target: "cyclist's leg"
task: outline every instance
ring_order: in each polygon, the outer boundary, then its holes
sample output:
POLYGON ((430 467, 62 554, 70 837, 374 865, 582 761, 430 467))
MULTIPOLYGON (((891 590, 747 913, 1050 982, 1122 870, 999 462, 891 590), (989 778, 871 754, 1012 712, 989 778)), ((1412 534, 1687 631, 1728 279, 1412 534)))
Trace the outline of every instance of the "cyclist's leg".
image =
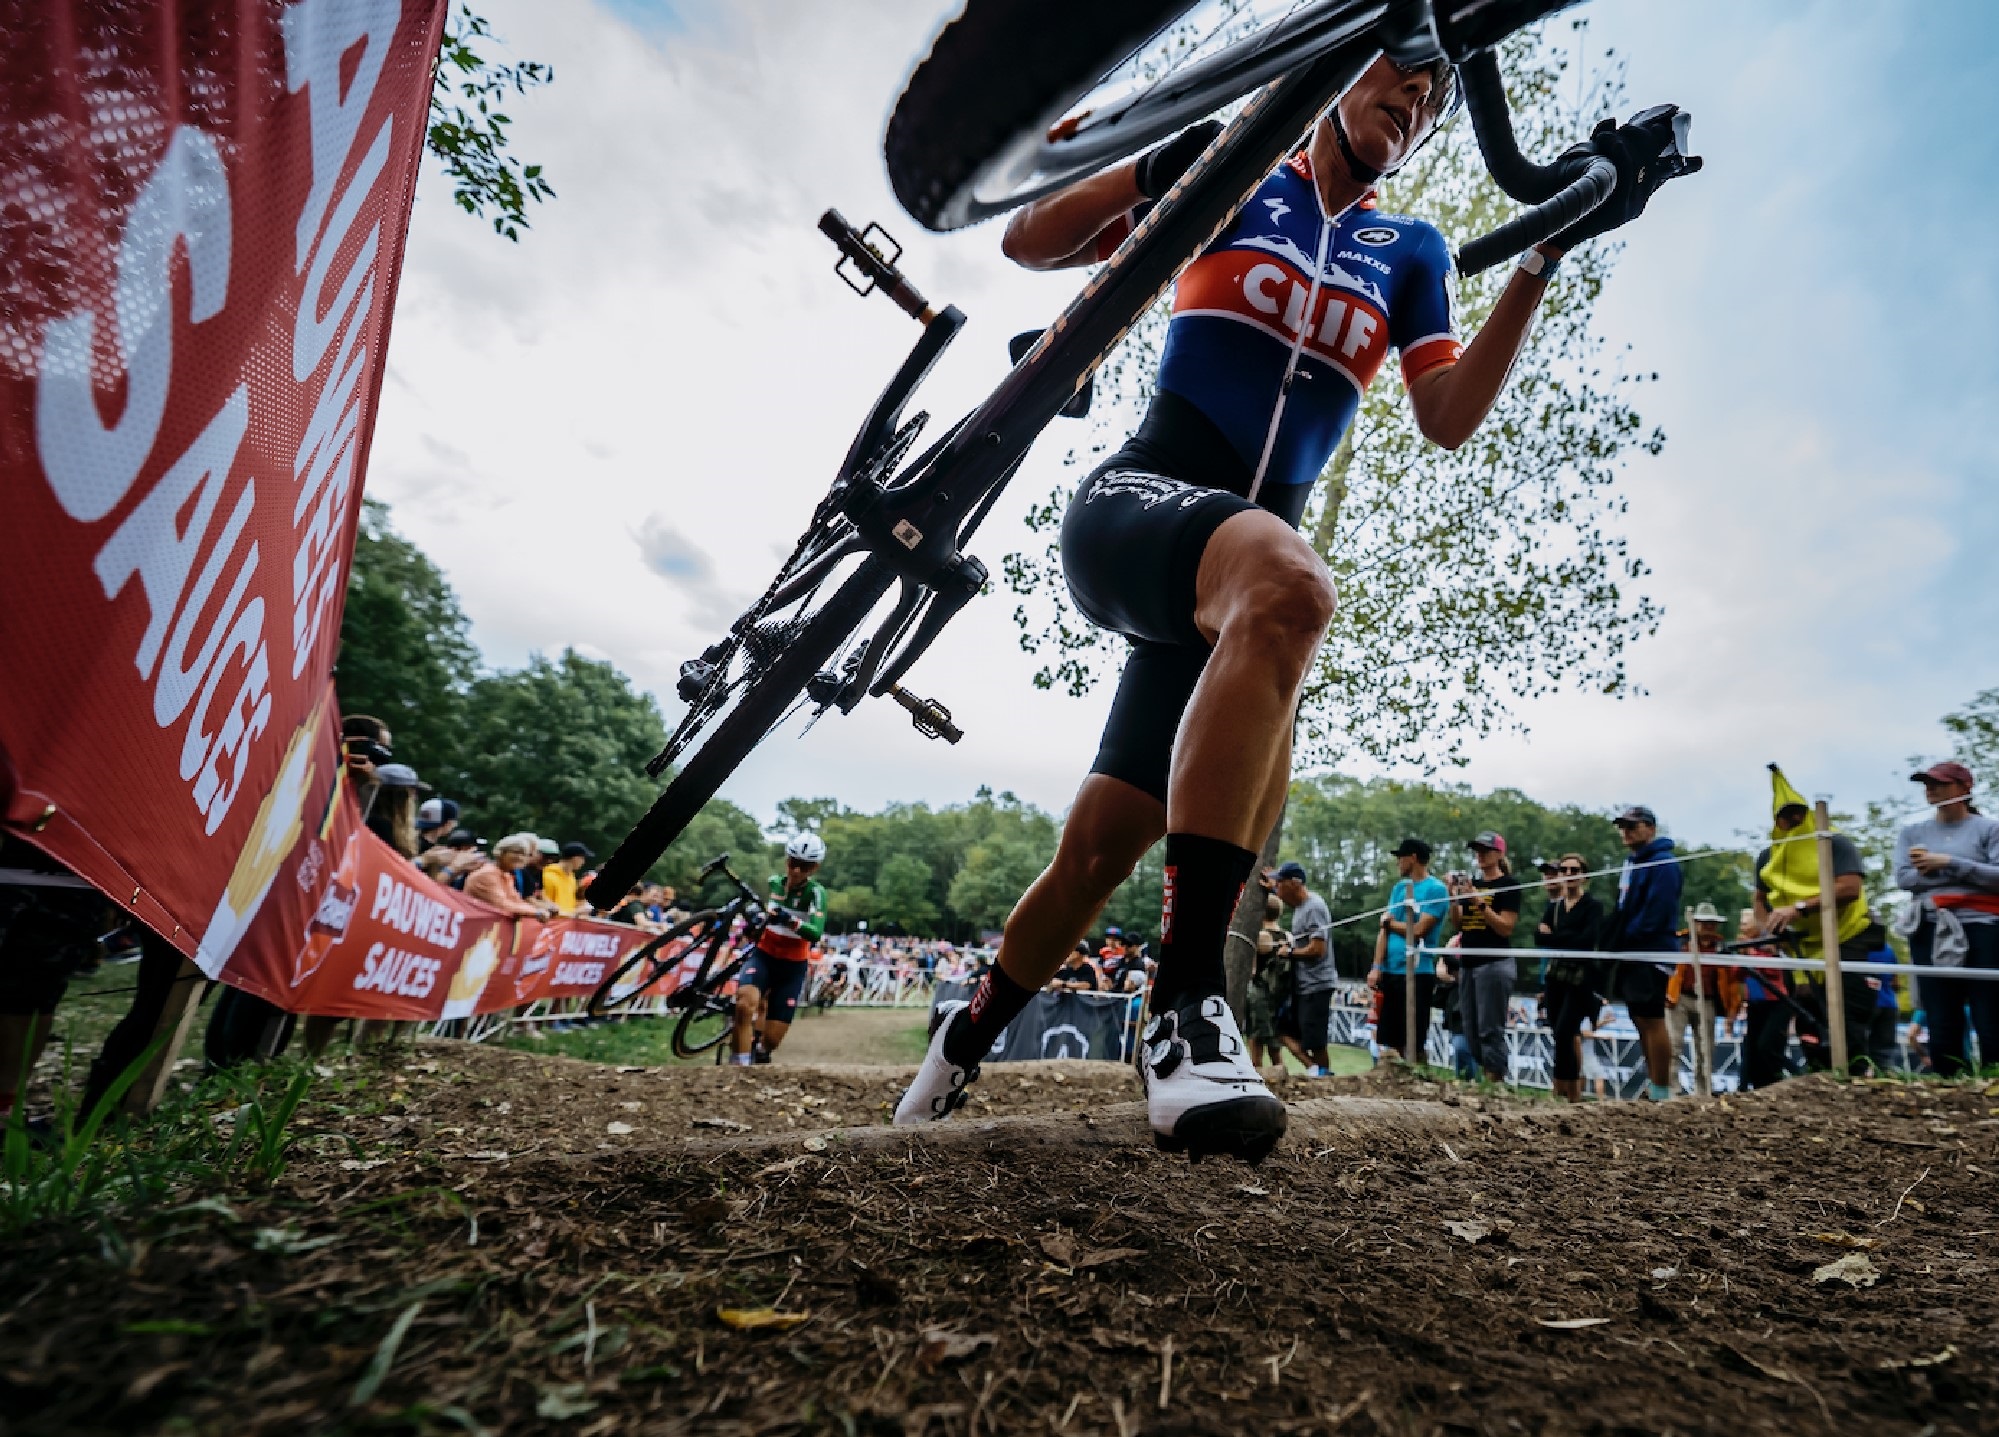
POLYGON ((764 968, 766 978, 761 999, 764 1006, 762 1037, 766 1054, 774 1053, 789 1030, 802 995, 808 966, 804 961, 773 959, 764 968))
POLYGON ((1007 919, 997 962, 974 993, 968 1016, 948 1036, 945 1055, 961 1065, 974 1064, 1048 980, 1143 855, 1165 832, 1167 774, 1175 731, 1206 659, 1203 650, 1179 645, 1135 641, 1121 678, 1096 759, 1064 822, 1056 854, 1048 869, 1032 883, 1007 919))
POLYGON ((1335 592, 1325 565, 1296 530, 1268 511, 1250 510, 1232 515, 1215 530, 1201 556, 1196 585, 1195 624, 1214 647, 1182 722, 1173 757, 1168 819, 1172 832, 1192 832, 1258 850, 1274 824, 1289 778, 1292 723, 1304 678, 1334 613, 1335 592))
POLYGON ((762 1011, 766 961, 760 951, 753 948, 744 958, 733 997, 734 1009, 734 1027, 732 1037, 732 1050, 738 1062, 747 1062, 752 1054, 756 1036, 756 1026, 762 1011))

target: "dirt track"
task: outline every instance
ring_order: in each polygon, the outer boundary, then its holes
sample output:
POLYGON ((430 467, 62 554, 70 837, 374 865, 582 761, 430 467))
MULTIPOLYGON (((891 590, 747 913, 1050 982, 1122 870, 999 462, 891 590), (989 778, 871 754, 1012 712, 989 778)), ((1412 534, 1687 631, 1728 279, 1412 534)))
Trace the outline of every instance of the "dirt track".
POLYGON ((1141 1142, 1130 1074, 1103 1064, 994 1066, 980 1085, 979 1120, 948 1140, 847 1135, 879 1124, 899 1085, 892 1068, 613 1071, 553 1058, 430 1044, 331 1106, 307 1104, 300 1158, 270 1195, 128 1223, 129 1253, 85 1237, 0 1253, 0 1430, 48 1432, 387 1430, 851 1432, 1981 1432, 1999 1431, 1999 1090, 1808 1082, 1722 1104, 1568 1109, 1438 1099, 1389 1075, 1293 1085, 1297 1133, 1262 1169, 1167 1159, 1141 1142), (800 1314, 798 1326, 745 1332, 718 1320, 719 1307, 800 1314), (373 1397, 349 1404, 400 1317, 414 1312, 373 1397), (1871 1286, 1814 1281, 1815 1269, 1851 1256, 1875 1269, 1871 1286))

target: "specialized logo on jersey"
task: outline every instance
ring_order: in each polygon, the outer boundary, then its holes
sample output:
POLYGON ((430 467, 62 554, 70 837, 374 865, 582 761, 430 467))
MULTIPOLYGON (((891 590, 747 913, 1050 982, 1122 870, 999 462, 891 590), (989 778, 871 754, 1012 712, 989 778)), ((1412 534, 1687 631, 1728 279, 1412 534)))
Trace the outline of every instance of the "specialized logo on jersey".
POLYGON ((1304 353, 1337 369, 1358 390, 1364 390, 1379 371, 1390 348, 1385 304, 1379 286, 1329 259, 1321 274, 1319 291, 1308 317, 1313 259, 1284 237, 1254 236, 1195 260, 1180 277, 1174 302, 1174 317, 1215 317, 1251 324, 1288 346, 1305 330, 1304 353))

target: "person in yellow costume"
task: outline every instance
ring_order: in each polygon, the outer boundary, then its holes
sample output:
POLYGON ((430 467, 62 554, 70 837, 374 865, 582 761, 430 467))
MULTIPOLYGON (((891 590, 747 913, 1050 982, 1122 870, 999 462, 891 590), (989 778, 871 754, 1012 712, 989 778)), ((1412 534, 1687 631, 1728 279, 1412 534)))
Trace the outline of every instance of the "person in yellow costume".
MULTIPOLYGON (((1754 916, 1758 934, 1790 933, 1789 951, 1805 959, 1823 959, 1822 900, 1815 832, 1809 822, 1812 807, 1775 764, 1771 764, 1773 825, 1771 845, 1757 855, 1754 916)), ((1871 948, 1868 935, 1873 922, 1864 893, 1865 866, 1853 839, 1835 830, 1831 839, 1840 962, 1847 964, 1866 962, 1871 948)), ((1808 970, 1799 972, 1791 994, 1800 1010, 1799 1039, 1809 1068, 1828 1069, 1831 1059, 1824 976, 1808 970)), ((1865 974, 1847 970, 1842 981, 1847 1049, 1852 1066, 1866 1066, 1867 1032, 1875 997, 1865 974)))

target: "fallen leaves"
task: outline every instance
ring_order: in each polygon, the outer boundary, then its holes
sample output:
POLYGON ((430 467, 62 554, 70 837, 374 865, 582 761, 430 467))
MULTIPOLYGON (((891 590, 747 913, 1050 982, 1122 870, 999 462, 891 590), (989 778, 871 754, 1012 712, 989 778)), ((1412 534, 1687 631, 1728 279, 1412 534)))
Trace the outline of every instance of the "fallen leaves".
POLYGON ((1514 1228, 1514 1223, 1510 1219, 1502 1218, 1485 1219, 1473 1218, 1464 1220, 1445 1219, 1443 1225, 1450 1233, 1469 1244, 1475 1244, 1482 1241, 1505 1242, 1514 1228))
POLYGON ((1806 1232, 1805 1236, 1827 1243, 1854 1249, 1876 1249, 1881 1245, 1878 1238, 1853 1235, 1840 1230, 1806 1232))
POLYGON ((779 1311, 773 1308, 717 1308, 716 1316, 724 1325, 740 1330, 787 1329, 799 1326, 810 1319, 811 1313, 803 1311, 779 1311))
POLYGON ((1604 1317, 1578 1317, 1559 1319, 1538 1319, 1537 1325, 1544 1328, 1564 1331, 1581 1330, 1608 1324, 1612 1320, 1604 1317))
POLYGON ((1813 1281, 1818 1284, 1839 1281, 1856 1288, 1873 1286, 1881 1275, 1864 1252, 1854 1252, 1813 1270, 1813 1281))
POLYGON ((606 1124, 605 1131, 612 1136, 626 1136, 636 1131, 633 1125, 622 1121, 611 1121, 606 1124))

